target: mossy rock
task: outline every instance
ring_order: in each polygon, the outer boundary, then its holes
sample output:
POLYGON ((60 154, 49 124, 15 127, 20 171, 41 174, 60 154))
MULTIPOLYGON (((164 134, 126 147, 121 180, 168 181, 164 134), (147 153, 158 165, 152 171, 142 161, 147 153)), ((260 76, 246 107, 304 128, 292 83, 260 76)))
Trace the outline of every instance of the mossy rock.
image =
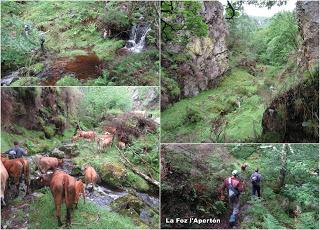
POLYGON ((148 227, 140 218, 141 211, 142 211, 144 207, 144 203, 137 197, 131 194, 128 194, 124 196, 117 199, 112 202, 110 206, 111 206, 112 210, 121 214, 129 217, 141 228, 148 228, 148 227))
POLYGON ((125 167, 122 165, 117 163, 113 163, 107 162, 101 165, 100 165, 99 169, 98 169, 101 180, 109 185, 116 187, 122 187, 123 183, 124 185, 126 180, 127 175, 127 171, 125 167))
POLYGON ((55 158, 63 159, 65 156, 65 152, 62 151, 57 148, 54 148, 52 152, 49 153, 49 156, 52 157, 57 157, 55 158))
POLYGON ((158 212, 154 210, 144 203, 144 201, 140 198, 135 195, 135 194, 130 193, 126 195, 115 200, 111 203, 111 206, 112 210, 121 214, 129 217, 138 225, 142 228, 148 226, 148 228, 152 228, 157 229, 159 224, 159 216, 158 212))
POLYGON ((41 70, 42 72, 45 66, 43 63, 37 63, 35 64, 34 64, 30 66, 30 70, 35 74, 37 74, 41 72, 41 70))
POLYGON ((66 144, 64 145, 60 147, 59 146, 59 150, 65 152, 65 154, 66 154, 72 157, 76 157, 76 156, 80 155, 80 151, 78 146, 75 144, 66 144))
POLYGON ((126 181, 127 185, 131 187, 140 192, 146 192, 150 190, 150 186, 149 185, 144 179, 130 171, 127 174, 126 181))

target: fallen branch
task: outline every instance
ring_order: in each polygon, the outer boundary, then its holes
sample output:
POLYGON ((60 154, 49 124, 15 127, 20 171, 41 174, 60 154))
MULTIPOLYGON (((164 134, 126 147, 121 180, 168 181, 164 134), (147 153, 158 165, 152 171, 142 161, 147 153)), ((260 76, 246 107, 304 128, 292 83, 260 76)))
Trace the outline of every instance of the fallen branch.
POLYGON ((118 147, 116 145, 117 150, 119 151, 122 163, 132 170, 132 171, 140 176, 148 182, 157 187, 160 188, 160 182, 155 180, 148 176, 144 174, 134 167, 131 163, 124 155, 118 147))

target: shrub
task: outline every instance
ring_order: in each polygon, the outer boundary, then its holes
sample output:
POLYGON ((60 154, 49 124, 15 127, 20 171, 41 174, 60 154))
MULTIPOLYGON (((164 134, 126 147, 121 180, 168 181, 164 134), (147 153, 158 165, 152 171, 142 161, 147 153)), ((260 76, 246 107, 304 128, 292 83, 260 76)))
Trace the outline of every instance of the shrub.
POLYGON ((67 76, 63 76, 60 80, 59 79, 56 83, 57 86, 77 86, 81 85, 81 82, 73 76, 71 75, 65 75, 67 76))
POLYGON ((186 110, 185 122, 188 123, 196 123, 202 120, 203 120, 203 116, 202 118, 200 111, 196 109, 191 107, 187 107, 186 110))

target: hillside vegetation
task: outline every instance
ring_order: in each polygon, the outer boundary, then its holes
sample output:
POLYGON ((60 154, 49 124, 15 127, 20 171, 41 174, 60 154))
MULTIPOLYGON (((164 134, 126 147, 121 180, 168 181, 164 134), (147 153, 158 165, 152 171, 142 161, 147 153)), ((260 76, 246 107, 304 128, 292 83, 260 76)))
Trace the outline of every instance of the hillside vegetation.
MULTIPOLYGON (((226 20, 229 32, 226 38, 229 57, 229 70, 225 73, 209 87, 195 95, 183 97, 182 92, 188 91, 188 82, 184 85, 180 82, 187 82, 186 78, 190 78, 190 82, 199 80, 203 74, 195 71, 205 64, 200 55, 198 64, 192 63, 193 75, 188 69, 183 72, 182 68, 186 68, 183 63, 190 59, 190 53, 182 53, 178 55, 170 55, 169 50, 163 54, 163 62, 169 66, 164 72, 162 93, 169 95, 170 104, 163 111, 161 115, 162 141, 169 143, 178 142, 183 143, 198 142, 318 142, 318 116, 313 111, 318 111, 318 66, 313 66, 308 69, 299 64, 301 53, 302 38, 299 33, 296 12, 280 12, 269 18, 256 18, 248 16, 246 12, 240 11, 232 19, 226 20)), ((203 37, 206 33, 200 34, 199 30, 205 30, 205 26, 195 28, 185 27, 184 34, 189 37, 188 43, 192 39, 197 41, 195 37, 203 37), (195 31, 195 36, 189 36, 190 31, 195 31)), ((186 19, 195 15, 185 14, 186 19)), ((211 47, 204 43, 201 45, 211 47)))
MULTIPOLYGON (((11 228, 57 228, 56 219, 54 215, 54 203, 50 190, 39 185, 38 176, 34 159, 35 155, 49 156, 64 159, 64 163, 60 169, 75 177, 83 179, 83 166, 89 164, 95 168, 100 177, 101 181, 94 192, 87 192, 87 200, 86 205, 79 201, 79 208, 73 211, 71 228, 157 228, 159 219, 157 199, 159 188, 156 184, 159 180, 159 128, 157 122, 160 116, 158 105, 159 96, 156 88, 122 87, 118 88, 84 87, 54 87, 33 88, 27 87, 2 88, 1 95, 1 102, 3 106, 1 117, 1 153, 12 147, 14 141, 19 141, 22 148, 29 150, 26 158, 31 166, 31 186, 32 194, 27 195, 23 200, 21 195, 14 199, 10 195, 13 185, 6 192, 6 199, 7 205, 2 210, 2 223, 11 228), (113 143, 108 146, 101 148, 97 140, 111 126, 116 128, 113 143), (95 139, 91 140, 86 139, 72 140, 78 130, 87 131, 94 131, 97 135, 95 139), (23 206, 23 211, 29 213, 14 220, 13 212, 23 206), (135 110, 146 111, 148 117, 135 114, 135 110), (125 143, 125 148, 120 148, 118 144, 121 141, 125 143), (155 201, 151 205, 142 199, 155 201), (144 212, 144 217, 140 218, 140 212, 144 212)), ((62 213, 66 213, 64 207, 62 213)))
POLYGON ((245 190, 240 196, 240 212, 236 228, 247 229, 318 229, 319 224, 318 215, 319 189, 318 156, 319 146, 315 144, 306 144, 302 145, 296 144, 289 145, 277 144, 233 144, 221 145, 203 144, 185 145, 172 144, 163 146, 161 154, 162 172, 161 176, 162 182, 161 192, 162 228, 195 228, 224 229, 229 228, 228 222, 231 209, 229 205, 227 191, 221 197, 221 190, 225 178, 230 177, 233 170, 240 172, 239 178, 245 184, 245 190), (165 222, 165 218, 190 218, 190 217, 202 219, 211 218, 220 219, 220 223, 212 224, 186 224, 178 223, 170 224, 165 222), (250 177, 257 167, 263 178, 261 185, 261 199, 251 195, 251 185, 250 177), (240 166, 246 163, 248 167, 242 170, 240 166))
POLYGON ((158 85, 158 67, 159 63, 158 46, 157 3, 128 2, 80 1, 75 2, 65 1, 54 2, 50 1, 42 1, 38 2, 30 1, 19 2, 15 1, 1 2, 1 19, 2 35, 1 48, 2 54, 1 58, 2 76, 7 77, 13 81, 8 83, 14 86, 41 85, 56 85, 60 86, 85 85, 158 85), (131 36, 133 25, 145 24, 151 27, 146 37, 146 48, 140 53, 129 52, 125 47, 131 36), (26 33, 26 25, 29 29, 26 33), (43 47, 40 45, 43 40, 43 47))

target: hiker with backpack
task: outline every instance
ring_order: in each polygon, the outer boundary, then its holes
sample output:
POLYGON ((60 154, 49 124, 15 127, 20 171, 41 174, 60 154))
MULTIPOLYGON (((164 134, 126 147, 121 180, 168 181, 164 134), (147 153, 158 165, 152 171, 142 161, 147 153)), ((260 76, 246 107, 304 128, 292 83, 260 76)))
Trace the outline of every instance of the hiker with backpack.
POLYGON ((256 196, 256 193, 259 198, 261 197, 261 193, 260 182, 262 181, 262 177, 260 173, 259 174, 259 169, 256 169, 254 173, 252 174, 250 178, 252 185, 252 195, 255 196, 256 196))
POLYGON ((227 188, 230 207, 232 208, 232 212, 229 219, 229 223, 230 227, 234 227, 236 224, 237 220, 237 216, 240 210, 240 195, 244 190, 243 184, 240 180, 239 178, 239 174, 237 170, 233 170, 232 172, 232 176, 227 178, 224 180, 223 191, 227 188))

